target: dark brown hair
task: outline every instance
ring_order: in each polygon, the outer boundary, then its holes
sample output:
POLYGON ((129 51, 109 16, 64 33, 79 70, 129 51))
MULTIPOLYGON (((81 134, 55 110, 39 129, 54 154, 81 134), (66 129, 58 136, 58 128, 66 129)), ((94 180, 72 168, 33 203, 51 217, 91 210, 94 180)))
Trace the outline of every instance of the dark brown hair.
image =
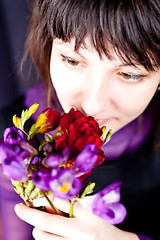
POLYGON ((121 59, 126 62, 133 65, 137 63, 145 67, 149 71, 153 71, 160 67, 160 0, 32 0, 32 10, 28 35, 26 46, 26 52, 25 57, 30 55, 42 78, 48 90, 50 86, 50 73, 49 68, 52 43, 53 39, 58 38, 66 42, 70 41, 73 36, 75 39, 75 50, 78 50, 81 44, 85 44, 84 40, 86 36, 89 36, 94 47, 100 55, 105 54, 108 58, 110 55, 105 43, 107 39, 112 48, 121 59))

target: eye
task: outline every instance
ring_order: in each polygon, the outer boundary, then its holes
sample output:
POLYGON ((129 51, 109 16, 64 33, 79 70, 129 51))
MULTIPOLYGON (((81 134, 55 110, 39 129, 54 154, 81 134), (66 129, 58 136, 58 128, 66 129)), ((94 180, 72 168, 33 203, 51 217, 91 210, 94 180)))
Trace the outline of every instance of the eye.
POLYGON ((69 64, 73 66, 78 66, 79 64, 79 62, 72 59, 69 59, 67 60, 68 64, 69 64))
POLYGON ((129 74, 122 72, 120 72, 120 74, 124 79, 129 80, 132 76, 129 74))
POLYGON ((62 61, 66 62, 67 64, 73 67, 77 67, 80 63, 81 64, 78 60, 77 62, 76 60, 66 56, 62 55, 61 54, 62 58, 62 61))
POLYGON ((120 72, 119 74, 123 80, 132 82, 136 82, 141 80, 148 75, 133 74, 126 73, 124 72, 120 72))

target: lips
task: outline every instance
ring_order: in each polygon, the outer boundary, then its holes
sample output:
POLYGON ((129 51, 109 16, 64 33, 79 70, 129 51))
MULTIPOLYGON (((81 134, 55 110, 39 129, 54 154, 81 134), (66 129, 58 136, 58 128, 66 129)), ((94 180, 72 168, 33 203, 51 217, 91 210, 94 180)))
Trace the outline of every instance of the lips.
POLYGON ((107 119, 96 119, 97 123, 98 121, 99 126, 102 126, 107 124, 110 120, 109 118, 107 119))

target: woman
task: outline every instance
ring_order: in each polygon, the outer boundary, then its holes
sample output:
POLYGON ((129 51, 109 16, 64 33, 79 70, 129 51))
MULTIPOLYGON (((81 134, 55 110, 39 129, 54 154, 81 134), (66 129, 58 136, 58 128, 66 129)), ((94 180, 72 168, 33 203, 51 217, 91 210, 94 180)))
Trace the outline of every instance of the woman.
MULTIPOLYGON (((117 180, 122 180, 122 201, 126 207, 128 212, 126 220, 121 225, 113 226, 83 208, 83 202, 77 202, 74 207, 74 218, 72 219, 31 209, 23 205, 17 205, 15 209, 18 216, 35 227, 33 233, 34 238, 38 240, 43 239, 110 239, 158 239, 159 233, 159 224, 156 219, 160 211, 159 203, 160 199, 160 179, 159 175, 160 160, 157 142, 159 141, 158 127, 159 103, 158 90, 160 82, 160 0, 134 0, 130 1, 116 0, 96 0, 33 0, 33 8, 27 44, 26 55, 30 54, 43 80, 47 90, 49 99, 53 98, 53 88, 64 111, 68 112, 72 106, 86 115, 92 115, 98 122, 100 126, 104 126, 108 129, 112 129, 113 136, 110 142, 103 149, 106 155, 106 162, 96 169, 89 180, 96 182, 96 191, 102 189, 110 183, 117 180)), ((63 212, 68 212, 69 202, 54 198, 53 201, 56 207, 63 212)), ((42 199, 33 203, 37 206, 45 204, 42 199)))

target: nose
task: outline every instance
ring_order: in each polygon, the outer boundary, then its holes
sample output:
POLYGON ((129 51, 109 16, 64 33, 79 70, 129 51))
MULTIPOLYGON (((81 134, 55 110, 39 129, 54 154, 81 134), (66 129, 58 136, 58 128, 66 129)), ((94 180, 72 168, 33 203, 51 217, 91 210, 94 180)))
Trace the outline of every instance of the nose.
POLYGON ((85 85, 83 91, 82 100, 81 104, 82 110, 85 114, 93 116, 97 116, 97 114, 103 113, 110 101, 110 97, 109 93, 110 89, 109 85, 107 82, 107 75, 102 72, 94 70, 89 72, 86 78, 85 85))

